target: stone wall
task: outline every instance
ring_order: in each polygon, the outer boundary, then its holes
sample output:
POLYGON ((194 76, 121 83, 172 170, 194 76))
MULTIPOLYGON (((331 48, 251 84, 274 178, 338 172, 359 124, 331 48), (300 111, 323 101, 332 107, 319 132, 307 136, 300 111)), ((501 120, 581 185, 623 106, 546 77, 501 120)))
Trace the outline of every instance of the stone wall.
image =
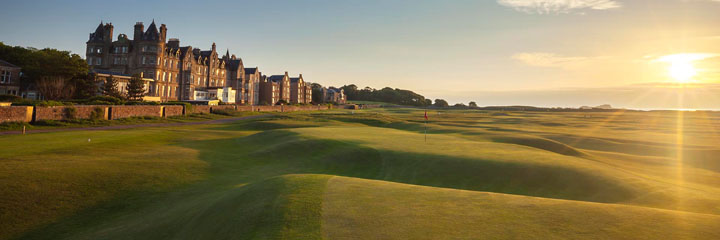
POLYGON ((100 119, 104 120, 108 120, 108 106, 100 105, 101 106, 87 105, 80 105, 78 106, 65 106, 35 107, 35 116, 33 121, 48 120, 68 120, 66 112, 68 108, 72 108, 76 109, 74 116, 75 119, 90 119, 92 113, 96 108, 100 108, 102 112, 100 119))
POLYGON ((197 106, 193 106, 191 111, 186 111, 186 114, 190 114, 201 113, 209 114, 210 112, 210 107, 212 106, 200 105, 195 105, 197 106))
POLYGON ((0 123, 16 121, 21 122, 27 122, 43 120, 67 120, 65 114, 65 109, 71 107, 76 109, 75 114, 75 119, 89 119, 94 109, 99 108, 103 109, 103 115, 100 119, 107 119, 111 120, 123 118, 144 116, 161 117, 179 116, 197 113, 209 113, 213 110, 276 112, 311 111, 332 109, 328 105, 310 106, 253 106, 231 105, 208 106, 200 105, 192 106, 192 109, 187 109, 182 105, 166 105, 162 106, 146 105, 122 106, 88 105, 77 105, 74 106, 36 107, 28 106, 6 106, 0 107, 0 123))
POLYGON ((164 112, 163 116, 164 115, 166 117, 178 116, 182 116, 184 111, 184 107, 186 106, 178 105, 165 105, 167 106, 163 106, 164 112))
POLYGON ((111 106, 110 117, 111 120, 123 118, 134 117, 146 116, 157 117, 162 117, 162 106, 155 106, 138 105, 134 106, 111 106))
POLYGON ((235 111, 236 109, 236 105, 219 105, 215 106, 211 106, 211 110, 210 111, 212 112, 216 110, 231 111, 235 111))
POLYGON ((32 119, 33 106, 6 106, 4 107, 0 107, 0 122, 30 122, 32 119))

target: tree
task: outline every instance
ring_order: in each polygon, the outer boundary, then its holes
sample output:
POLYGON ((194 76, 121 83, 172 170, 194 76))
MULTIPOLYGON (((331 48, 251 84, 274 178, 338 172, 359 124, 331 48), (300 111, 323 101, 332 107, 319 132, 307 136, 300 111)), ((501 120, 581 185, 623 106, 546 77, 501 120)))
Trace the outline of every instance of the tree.
POLYGON ((118 89, 118 83, 116 79, 111 75, 107 77, 105 83, 103 84, 101 88, 103 95, 121 98, 121 94, 118 89))
POLYGON ((432 104, 432 100, 430 99, 425 99, 424 102, 425 100, 424 106, 431 106, 432 104))
POLYGON ((87 74, 77 78, 75 82, 75 91, 74 98, 79 99, 87 99, 96 96, 98 92, 99 87, 98 87, 96 78, 95 74, 87 74))
POLYGON ((312 94, 312 102, 315 103, 321 103, 324 101, 322 91, 323 86, 317 83, 313 83, 311 84, 312 94))
MULTIPOLYGON (((62 82, 62 85, 72 85, 74 89, 77 86, 76 81, 87 75, 89 68, 85 60, 76 54, 72 54, 68 51, 62 51, 55 49, 46 48, 41 50, 34 48, 26 48, 18 46, 8 46, 0 42, 0 58, 16 65, 22 68, 23 74, 20 80, 22 90, 34 87, 39 88, 39 84, 45 87, 62 82)), ((64 96, 61 98, 69 98, 73 96, 64 96)), ((67 93, 68 88, 63 89, 67 93)), ((41 92, 40 89, 36 89, 41 92)))
POLYGON ((477 102, 472 101, 470 102, 469 102, 468 106, 471 107, 478 107, 476 103, 477 102))
POLYGON ((435 99, 435 101, 434 106, 437 107, 449 107, 449 105, 446 100, 440 99, 435 99))
POLYGON ((136 74, 131 77, 131 78, 127 86, 126 85, 127 96, 129 100, 134 101, 141 101, 145 93, 145 89, 144 82, 141 77, 137 74, 136 74))
POLYGON ((456 103, 453 107, 459 108, 463 108, 467 107, 465 104, 461 103, 456 103))
POLYGON ((75 89, 68 79, 62 76, 44 76, 35 82, 35 86, 40 93, 48 100, 58 100, 67 99, 71 98, 75 89))

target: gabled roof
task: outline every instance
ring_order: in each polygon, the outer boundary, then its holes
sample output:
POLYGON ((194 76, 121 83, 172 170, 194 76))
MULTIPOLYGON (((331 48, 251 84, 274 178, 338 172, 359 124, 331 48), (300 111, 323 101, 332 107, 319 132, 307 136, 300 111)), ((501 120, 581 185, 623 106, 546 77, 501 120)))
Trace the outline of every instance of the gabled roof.
POLYGON ((158 40, 159 38, 159 32, 154 22, 155 21, 153 21, 144 34, 143 39, 144 40, 158 40))
POLYGON ((90 34, 89 41, 87 42, 102 42, 103 40, 104 29, 102 20, 96 29, 95 32, 90 34))
POLYGON ((285 76, 286 75, 273 75, 266 78, 270 81, 279 82, 283 81, 283 80, 285 76))
POLYGON ((240 59, 237 59, 233 60, 229 60, 227 64, 228 69, 231 71, 237 71, 240 67, 242 64, 242 60, 240 59))
POLYGON ((20 68, 20 67, 10 63, 1 59, 0 60, 0 66, 3 66, 16 68, 20 68))
POLYGON ((187 54, 192 52, 191 46, 188 46, 184 47, 180 47, 180 58, 184 58, 186 55, 187 54))
POLYGON ((297 82, 301 79, 298 77, 296 78, 290 78, 290 82, 293 83, 297 82))
POLYGON ((254 68, 245 68, 245 73, 248 74, 255 74, 257 72, 258 68, 256 67, 254 68))

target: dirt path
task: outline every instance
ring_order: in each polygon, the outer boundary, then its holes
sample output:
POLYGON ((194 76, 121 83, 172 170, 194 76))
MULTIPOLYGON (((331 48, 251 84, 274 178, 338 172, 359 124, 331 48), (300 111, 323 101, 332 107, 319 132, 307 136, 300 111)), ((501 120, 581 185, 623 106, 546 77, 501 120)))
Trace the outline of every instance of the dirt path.
MULTIPOLYGON (((182 126, 191 125, 214 124, 230 123, 235 121, 253 119, 270 116, 272 115, 263 114, 265 115, 258 115, 239 117, 219 119, 204 121, 191 122, 171 123, 148 123, 144 124, 124 125, 105 126, 95 127, 64 128, 47 129, 27 130, 25 134, 69 131, 94 130, 107 130, 124 129, 144 127, 163 127, 182 126)), ((23 131, 5 131, 0 133, 0 135, 4 135, 21 134, 23 131)))

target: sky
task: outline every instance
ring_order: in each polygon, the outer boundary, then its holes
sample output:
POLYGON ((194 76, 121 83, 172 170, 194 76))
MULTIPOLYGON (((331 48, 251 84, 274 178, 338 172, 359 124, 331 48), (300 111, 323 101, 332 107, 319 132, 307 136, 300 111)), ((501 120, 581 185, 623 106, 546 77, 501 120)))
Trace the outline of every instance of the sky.
POLYGON ((242 59, 247 67, 258 66, 264 74, 301 73, 306 80, 328 86, 351 84, 376 88, 389 87, 413 90, 431 99, 442 98, 451 103, 475 101, 480 105, 520 105, 574 107, 610 104, 616 107, 652 109, 684 108, 693 109, 720 109, 720 0, 370 0, 358 1, 354 0, 172 1, 64 1, 13 0, 3 3, 3 13, 0 17, 0 40, 6 44, 41 48, 48 47, 72 51, 84 57, 85 43, 100 21, 113 23, 115 37, 122 32, 131 36, 135 22, 167 24, 169 38, 179 38, 182 44, 209 50, 214 41, 222 54, 227 49, 242 59))

